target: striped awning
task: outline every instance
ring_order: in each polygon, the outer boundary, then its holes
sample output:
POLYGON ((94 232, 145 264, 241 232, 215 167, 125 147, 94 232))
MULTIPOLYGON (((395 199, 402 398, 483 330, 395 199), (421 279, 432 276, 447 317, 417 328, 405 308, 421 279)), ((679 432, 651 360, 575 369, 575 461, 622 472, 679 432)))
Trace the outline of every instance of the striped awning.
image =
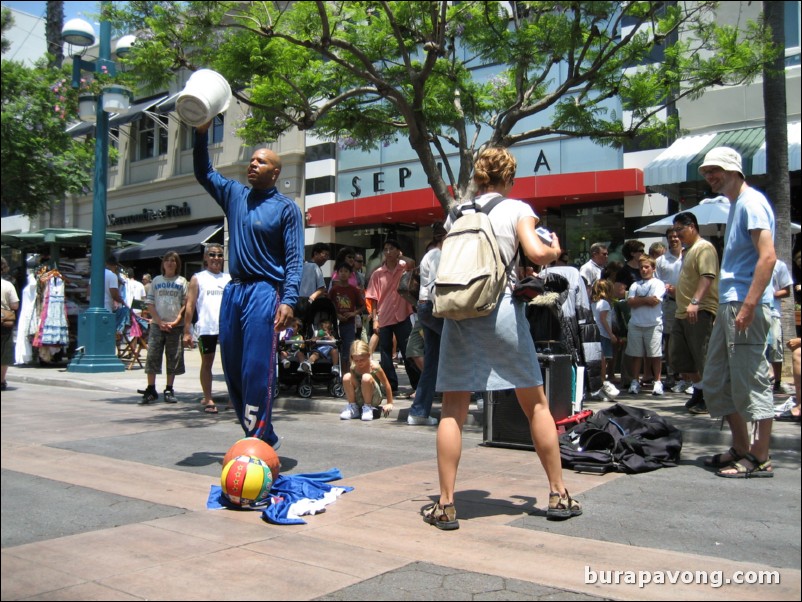
MULTIPOLYGON (((742 155, 744 176, 748 176, 766 174, 765 143, 765 128, 755 127, 682 137, 677 140, 644 168, 644 182, 647 187, 657 188, 664 185, 698 181, 704 179, 698 174, 698 169, 708 151, 715 147, 726 146, 733 148, 742 155)), ((789 171, 800 171, 800 122, 790 122, 788 126, 789 171)))

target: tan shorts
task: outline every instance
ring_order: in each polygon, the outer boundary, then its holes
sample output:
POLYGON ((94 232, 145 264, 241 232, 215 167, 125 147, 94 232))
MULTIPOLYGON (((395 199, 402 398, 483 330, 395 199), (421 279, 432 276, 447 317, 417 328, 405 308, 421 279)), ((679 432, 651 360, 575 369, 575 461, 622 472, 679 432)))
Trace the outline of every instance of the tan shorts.
POLYGON ((630 322, 628 326, 626 354, 631 357, 662 357, 663 353, 662 346, 662 337, 663 329, 662 325, 658 325, 646 327, 634 325, 630 322))

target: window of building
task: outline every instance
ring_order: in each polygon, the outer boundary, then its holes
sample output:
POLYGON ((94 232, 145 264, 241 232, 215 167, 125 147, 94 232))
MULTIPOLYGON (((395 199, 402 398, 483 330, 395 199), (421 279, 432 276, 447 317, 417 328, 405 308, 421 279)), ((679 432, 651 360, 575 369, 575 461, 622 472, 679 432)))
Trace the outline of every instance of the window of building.
MULTIPOLYGON (((208 131, 209 139, 209 144, 222 144, 224 137, 224 133, 225 119, 223 114, 220 114, 215 117, 212 125, 208 131)), ((193 148, 194 144, 194 127, 184 124, 182 127, 182 150, 189 150, 193 148)))
POLYGON ((305 153, 305 160, 307 163, 326 159, 334 159, 336 156, 336 143, 324 143, 307 146, 305 153))
POLYGON ((315 178, 309 178, 305 180, 305 194, 308 195, 324 193, 335 191, 336 180, 335 176, 322 176, 315 178))
POLYGON ((137 121, 132 128, 132 136, 134 144, 134 161, 147 159, 165 155, 168 149, 168 120, 167 116, 150 117, 151 116, 144 116, 137 121))
POLYGON ((802 40, 800 40, 800 2, 784 2, 785 16, 784 23, 785 33, 786 61, 786 67, 800 65, 800 50, 802 46, 802 40))

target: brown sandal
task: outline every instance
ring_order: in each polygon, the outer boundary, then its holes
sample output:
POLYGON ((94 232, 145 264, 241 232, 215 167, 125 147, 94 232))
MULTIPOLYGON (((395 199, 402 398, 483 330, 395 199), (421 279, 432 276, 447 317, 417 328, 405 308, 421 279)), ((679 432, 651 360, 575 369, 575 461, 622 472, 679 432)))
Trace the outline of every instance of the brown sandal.
POLYGON ((583 511, 580 503, 572 498, 566 489, 565 496, 563 496, 558 492, 549 492, 549 502, 547 512, 547 520, 564 520, 572 517, 581 515, 583 511))
POLYGON ((455 530, 459 528, 459 523, 456 517, 456 512, 453 502, 452 504, 442 505, 438 502, 425 506, 421 512, 425 522, 435 526, 439 529, 444 530, 455 530))

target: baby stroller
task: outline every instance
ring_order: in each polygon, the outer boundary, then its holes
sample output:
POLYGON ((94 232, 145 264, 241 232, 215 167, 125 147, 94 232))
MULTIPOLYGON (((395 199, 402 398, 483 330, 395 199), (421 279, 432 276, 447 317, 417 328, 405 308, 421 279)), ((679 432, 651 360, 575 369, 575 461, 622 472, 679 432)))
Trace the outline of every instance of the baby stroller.
POLYGON ((340 351, 341 345, 337 323, 336 309, 332 301, 326 297, 319 297, 309 305, 304 316, 300 316, 303 324, 303 340, 279 340, 279 350, 283 349, 290 352, 289 364, 286 368, 282 362, 278 361, 279 386, 295 386, 299 397, 308 398, 312 396, 315 385, 326 385, 331 396, 340 398, 344 396, 341 377, 333 368, 331 361, 323 357, 316 362, 311 364, 311 373, 298 371, 300 364, 294 356, 294 351, 302 345, 301 350, 309 357, 315 350, 331 344, 312 340, 321 323, 326 320, 332 322, 335 341, 334 347, 340 351))

